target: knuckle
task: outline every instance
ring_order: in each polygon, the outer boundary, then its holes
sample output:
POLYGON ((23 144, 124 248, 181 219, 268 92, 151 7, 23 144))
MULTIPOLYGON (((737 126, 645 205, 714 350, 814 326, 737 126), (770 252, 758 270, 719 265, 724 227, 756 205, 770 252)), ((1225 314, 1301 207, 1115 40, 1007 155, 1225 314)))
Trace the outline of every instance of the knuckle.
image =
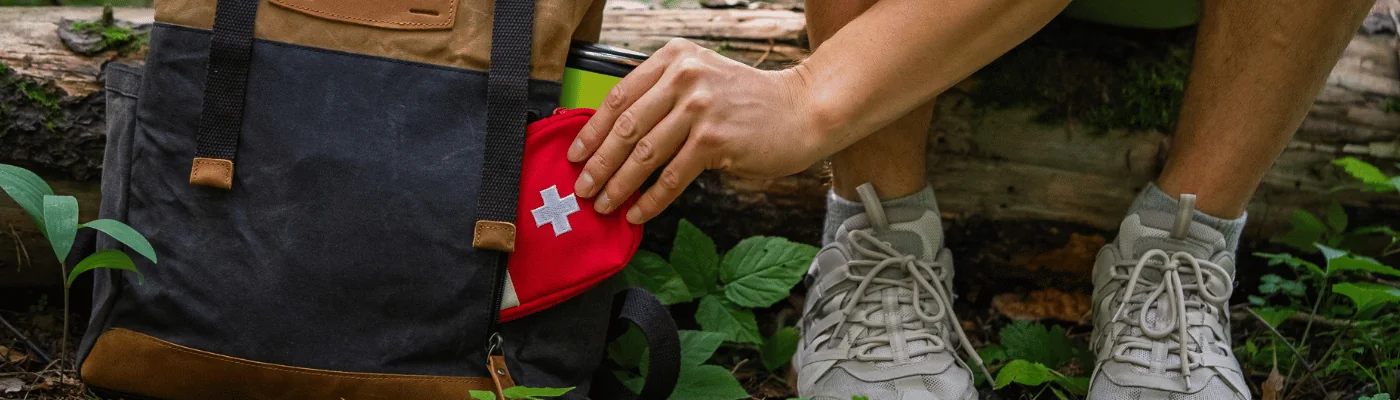
POLYGON ((686 38, 677 37, 669 40, 664 48, 670 48, 674 50, 683 49, 688 49, 690 45, 694 44, 686 38))
POLYGON ((614 135, 624 139, 630 139, 636 134, 635 129, 635 116, 633 111, 629 110, 619 115, 615 122, 612 133, 614 135))
POLYGON ((679 62, 678 66, 677 75, 678 78, 685 81, 693 81, 703 76, 706 68, 703 60, 695 57, 687 57, 679 62))
POLYGON ((591 175, 596 177, 601 176, 603 172, 611 170, 612 163, 605 154, 597 153, 593 158, 590 164, 587 168, 591 175))
POLYGON ((697 112, 702 111, 710 107, 713 102, 713 96, 710 92, 703 90, 696 90, 689 95, 683 106, 685 111, 692 112, 697 112))
POLYGON ((659 187, 668 192, 674 192, 679 190, 682 184, 680 175, 674 168, 666 168, 658 178, 656 184, 659 187))
POLYGON ((604 102, 607 107, 611 109, 618 109, 624 106, 626 100, 624 90, 620 87, 616 87, 606 95, 604 102))
POLYGON ((643 165, 647 165, 651 163, 655 157, 654 143, 649 140, 642 140, 635 147, 632 154, 633 160, 643 165))

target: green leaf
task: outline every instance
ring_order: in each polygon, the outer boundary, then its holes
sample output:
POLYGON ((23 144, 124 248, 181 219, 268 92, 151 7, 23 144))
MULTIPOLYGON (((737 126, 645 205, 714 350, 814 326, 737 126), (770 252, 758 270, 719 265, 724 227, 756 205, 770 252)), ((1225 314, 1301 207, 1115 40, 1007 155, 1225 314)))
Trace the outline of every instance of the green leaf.
POLYGON ((1252 254, 1268 260, 1268 265, 1273 266, 1285 264, 1296 270, 1299 268, 1305 268, 1314 274, 1318 277, 1324 277, 1328 274, 1315 264, 1286 253, 1265 253, 1257 252, 1252 254))
POLYGON ((493 392, 489 391, 477 390, 470 390, 469 393, 473 399, 478 400, 497 400, 496 396, 493 392))
POLYGON ((1056 375, 1052 373, 1051 369, 1042 364, 1025 360, 1018 359, 1010 362, 1001 368, 997 373, 995 381, 995 389, 1001 389, 1014 382, 1026 386, 1038 386, 1056 379, 1056 375))
POLYGON ((747 307, 767 307, 789 296, 792 287, 798 283, 806 272, 818 249, 809 245, 791 242, 783 238, 759 236, 743 240, 727 253, 722 260, 720 270, 720 278, 725 284, 724 288, 725 296, 732 302, 747 307))
POLYGON ((745 390, 728 370, 720 366, 712 365, 701 365, 697 366, 682 366, 676 387, 669 399, 674 400, 736 400, 749 398, 749 394, 745 390))
POLYGON ((1291 230, 1284 234, 1274 237, 1274 241, 1280 242, 1299 250, 1312 254, 1316 249, 1313 244, 1321 241, 1323 235, 1326 231, 1326 227, 1315 215, 1303 210, 1295 210, 1289 217, 1291 230))
POLYGON ((573 390, 575 387, 563 388, 536 388, 520 386, 515 386, 502 390, 502 395, 509 399, 539 400, 542 398, 556 397, 561 396, 573 390))
POLYGON ((1357 256, 1345 256, 1328 261, 1328 270, 1332 272, 1343 271, 1360 271, 1393 276, 1400 277, 1400 269, 1381 264, 1376 260, 1365 257, 1357 256))
POLYGON ((25 169, 10 165, 0 164, 0 188, 19 205, 31 218, 41 232, 46 236, 46 228, 43 222, 43 196, 55 194, 50 187, 37 175, 25 169))
POLYGON ((44 195, 43 199, 44 211, 44 222, 49 241, 54 252, 61 264, 66 265, 66 259, 73 245, 78 227, 78 205, 75 197, 69 196, 44 195))
POLYGON ((153 263, 157 263, 157 256, 152 246, 143 235, 126 224, 119 221, 108 219, 101 219, 88 222, 79 226, 94 229, 104 233, 122 243, 139 254, 149 259, 153 263))
POLYGON ((1390 178, 1380 171, 1378 168, 1371 164, 1352 157, 1345 157, 1332 161, 1334 165, 1342 166, 1346 172, 1356 179, 1362 182, 1373 189, 1378 186, 1383 187, 1391 186, 1390 178))
POLYGON ((1333 284, 1332 291, 1346 296, 1355 303, 1358 312, 1367 310, 1387 304, 1400 302, 1400 288, 1374 283, 1346 283, 1333 284))
POLYGON ((669 305, 688 301, 692 299, 685 283, 675 269, 658 254, 644 250, 639 250, 623 271, 623 275, 630 285, 641 287, 653 293, 662 304, 669 305))
POLYGON ((725 340, 726 335, 721 333, 689 330, 680 330, 679 334, 681 353, 681 365, 700 365, 705 363, 715 352, 725 340))
POLYGON ((790 362, 797 349, 800 338, 800 331, 795 327, 785 327, 780 329, 766 340, 759 350, 762 363, 768 371, 776 371, 785 365, 790 362))
POLYGON ((1251 308, 1254 312, 1264 319, 1270 326, 1276 328, 1285 320, 1297 313, 1298 310, 1286 308, 1277 308, 1269 307, 1267 308, 1251 308))
POLYGON ((104 268, 124 270, 136 272, 138 277, 138 283, 143 283, 144 278, 137 269, 130 257, 124 252, 120 250, 111 249, 98 252, 82 260, 72 269, 67 278, 65 285, 70 286, 77 277, 83 273, 93 269, 104 268))
POLYGON ((715 292, 718 288, 719 265, 720 259, 713 240, 690 222, 682 218, 679 224, 670 255, 670 261, 689 289, 691 300, 715 292))
POLYGON ((983 362, 988 365, 998 363, 1002 361, 1008 360, 1005 348, 998 344, 990 344, 979 349, 978 348, 978 353, 983 362))
POLYGON ((1075 347, 1068 337, 1063 328, 1058 326, 1048 329, 1042 324, 1025 321, 1018 321, 1000 330, 1001 344, 1006 350, 1006 356, 1013 359, 1020 359, 1052 366, 1058 366, 1073 360, 1075 347))
POLYGON ((632 326, 620 336, 608 345, 607 350, 610 359, 622 367, 631 368, 638 367, 647 349, 647 343, 645 337, 638 327, 632 326))
POLYGON ((1328 225, 1331 227, 1334 233, 1341 233, 1348 227, 1348 216, 1340 204, 1336 201, 1332 201, 1329 205, 1326 216, 1328 225))
POLYGON ((1260 277, 1260 284, 1259 289, 1260 293, 1265 295, 1282 294, 1295 297, 1301 297, 1305 295, 1306 289, 1305 285, 1297 281, 1285 279, 1278 275, 1274 274, 1267 274, 1260 277))
MULTIPOLYGON (((1326 260, 1330 263, 1331 260, 1348 255, 1347 251, 1334 248, 1318 243, 1314 243, 1313 246, 1320 250, 1326 260)), ((1330 274, 1330 267, 1328 271, 1330 274)))
POLYGON ((700 326, 706 331, 726 334, 726 340, 734 342, 759 344, 763 341, 759 334, 756 319, 751 310, 738 308, 720 295, 712 294, 704 297, 700 300, 695 317, 700 326))
POLYGON ((1058 376, 1056 383, 1072 394, 1079 396, 1084 396, 1088 394, 1089 384, 1089 377, 1069 377, 1054 373, 1058 376))

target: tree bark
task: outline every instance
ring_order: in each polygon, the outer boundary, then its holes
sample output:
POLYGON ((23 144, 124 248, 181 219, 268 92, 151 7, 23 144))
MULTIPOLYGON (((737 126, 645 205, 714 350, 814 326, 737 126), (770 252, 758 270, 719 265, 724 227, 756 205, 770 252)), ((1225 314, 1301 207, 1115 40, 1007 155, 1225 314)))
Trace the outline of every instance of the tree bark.
MULTIPOLYGON (((955 222, 969 218, 1070 222, 1105 230, 1114 229, 1137 191, 1159 173, 1169 144, 1168 129, 1098 129, 1075 120, 1044 123, 1051 102, 1001 106, 988 104, 978 87, 1008 77, 978 74, 939 97, 932 129, 928 169, 945 217, 955 222)), ((91 57, 77 56, 60 45, 55 32, 60 17, 96 19, 100 8, 0 8, 0 62, 7 67, 0 75, 0 118, 0 143, 0 162, 22 165, 42 173, 60 193, 78 195, 86 220, 93 217, 99 201, 97 178, 101 167, 103 106, 100 73, 104 64, 114 60, 138 62, 141 55, 110 52, 91 57), (57 100, 47 102, 13 94, 36 88, 57 100)), ((1293 209, 1320 210, 1334 198, 1375 223, 1395 222, 1400 196, 1330 193, 1331 188, 1351 181, 1328 161, 1343 156, 1356 156, 1386 168, 1400 160, 1400 115, 1392 111, 1400 94, 1400 71, 1393 34, 1355 36, 1295 138, 1266 177, 1250 208, 1249 238, 1268 237, 1281 231, 1293 209)), ((677 220, 685 217, 713 235, 723 247, 751 234, 781 235, 812 243, 819 239, 827 186, 821 164, 797 175, 773 180, 746 180, 719 173, 705 173, 664 216, 648 226, 648 246, 666 247, 677 220)), ((602 36, 604 43, 652 52, 674 37, 686 37, 750 65, 777 68, 804 57, 805 29, 802 13, 767 10, 608 10, 602 36)), ((7 198, 0 203, 0 287, 56 284, 51 253, 25 214, 7 198), (32 263, 19 262, 16 238, 32 257, 32 263)), ((149 23, 150 9, 117 9, 116 18, 149 23)), ((1106 35, 1122 32, 1103 27, 1106 35)))

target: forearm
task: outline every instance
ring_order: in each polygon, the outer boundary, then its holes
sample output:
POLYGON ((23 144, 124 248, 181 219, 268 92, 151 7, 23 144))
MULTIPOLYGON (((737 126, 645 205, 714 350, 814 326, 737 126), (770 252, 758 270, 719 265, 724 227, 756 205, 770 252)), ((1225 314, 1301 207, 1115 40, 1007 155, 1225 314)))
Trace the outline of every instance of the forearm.
POLYGON ((882 0, 828 39, 801 65, 789 70, 810 103, 810 112, 819 127, 815 140, 827 155, 857 141, 928 101, 1013 47, 1038 30, 1068 4, 1068 0, 1029 1, 1021 0, 882 0))

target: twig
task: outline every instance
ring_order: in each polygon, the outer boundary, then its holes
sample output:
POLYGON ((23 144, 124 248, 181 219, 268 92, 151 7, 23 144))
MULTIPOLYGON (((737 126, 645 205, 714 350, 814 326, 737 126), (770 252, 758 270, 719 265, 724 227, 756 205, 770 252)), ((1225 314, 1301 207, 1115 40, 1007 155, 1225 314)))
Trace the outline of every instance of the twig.
POLYGON ((1294 355, 1296 360, 1304 365, 1310 376, 1318 386, 1320 388, 1326 388, 1317 376, 1312 366, 1292 344, 1277 330, 1266 321, 1263 317, 1259 315, 1251 309, 1246 308, 1246 312, 1251 315, 1259 321, 1272 333, 1279 339, 1288 346, 1294 355))
POLYGON ((767 59, 776 46, 776 42, 772 39, 768 39, 769 46, 757 61, 756 61, 750 66, 756 68, 761 64, 767 59))
POLYGON ((40 361, 47 364, 52 363, 53 359, 41 348, 20 332, 12 325, 0 314, 0 324, 2 324, 23 343, 33 351, 40 361))
MULTIPOLYGON (((1297 322, 1310 322, 1335 327, 1346 327, 1355 326, 1356 322, 1350 320, 1327 317, 1300 311, 1288 317, 1287 320, 1297 322)), ((1236 310, 1232 311, 1231 318, 1240 319, 1248 317, 1247 311, 1248 307, 1242 306, 1236 306, 1236 310)))
POLYGON ((744 358, 731 369, 731 375, 732 375, 737 372, 738 369, 744 365, 750 360, 746 358, 744 358))
POLYGON ((17 270, 21 268, 25 264, 30 264, 32 268, 32 258, 27 251, 27 247, 23 243, 16 231, 13 224, 7 224, 11 235, 15 242, 17 247, 17 270), (19 261, 21 256, 23 261, 19 261))

